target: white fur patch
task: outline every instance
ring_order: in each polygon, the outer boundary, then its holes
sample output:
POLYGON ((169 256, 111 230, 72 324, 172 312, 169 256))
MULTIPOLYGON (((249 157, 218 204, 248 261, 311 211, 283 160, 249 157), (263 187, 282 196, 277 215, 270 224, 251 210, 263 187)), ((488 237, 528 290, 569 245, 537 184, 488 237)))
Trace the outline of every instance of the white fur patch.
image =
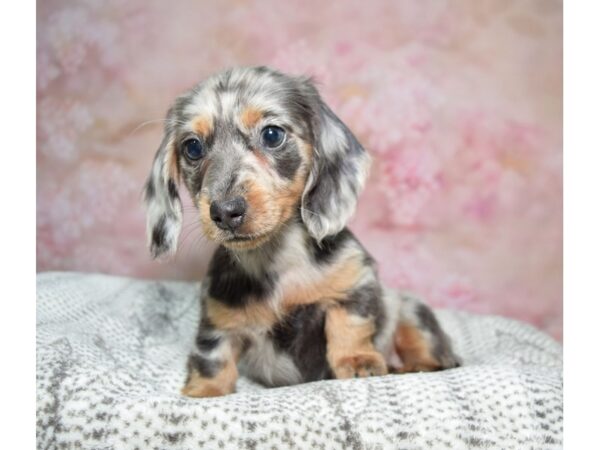
POLYGON ((274 347, 273 342, 267 335, 266 331, 251 333, 248 337, 252 343, 240 361, 240 366, 247 374, 269 386, 279 386, 295 384, 302 382, 302 376, 292 360, 287 354, 277 351, 274 347))

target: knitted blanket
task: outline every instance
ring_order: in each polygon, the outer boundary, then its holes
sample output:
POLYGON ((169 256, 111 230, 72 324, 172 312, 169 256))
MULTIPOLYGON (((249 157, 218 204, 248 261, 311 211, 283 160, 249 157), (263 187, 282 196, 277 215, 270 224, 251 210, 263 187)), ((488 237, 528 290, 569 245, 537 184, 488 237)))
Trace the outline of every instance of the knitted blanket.
POLYGON ((37 448, 131 449, 196 448, 221 449, 378 449, 465 448, 540 449, 562 448, 562 347, 551 338, 528 325, 504 318, 438 310, 437 314, 464 363, 462 367, 441 372, 394 375, 361 379, 323 381, 269 390, 241 376, 235 394, 219 398, 193 399, 178 394, 185 378, 185 361, 193 342, 199 316, 199 283, 145 281, 101 275, 70 273, 42 273, 37 277, 37 448))

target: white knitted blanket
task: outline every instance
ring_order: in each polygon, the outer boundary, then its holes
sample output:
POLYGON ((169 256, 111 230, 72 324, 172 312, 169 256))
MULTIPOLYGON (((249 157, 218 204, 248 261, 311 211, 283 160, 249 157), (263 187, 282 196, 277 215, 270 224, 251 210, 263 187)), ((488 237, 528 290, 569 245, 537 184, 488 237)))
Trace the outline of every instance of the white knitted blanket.
POLYGON ((324 449, 462 449, 466 448, 539 449, 562 448, 562 347, 549 337, 527 325, 499 317, 474 315, 460 312, 436 311, 443 326, 452 338, 457 353, 463 360, 463 367, 441 372, 383 376, 364 379, 322 381, 289 387, 267 389, 242 377, 237 383, 237 393, 222 398, 190 399, 178 394, 185 377, 185 362, 195 334, 199 315, 199 283, 159 282, 74 273, 43 273, 37 279, 37 448, 152 449, 264 449, 311 448, 324 449))

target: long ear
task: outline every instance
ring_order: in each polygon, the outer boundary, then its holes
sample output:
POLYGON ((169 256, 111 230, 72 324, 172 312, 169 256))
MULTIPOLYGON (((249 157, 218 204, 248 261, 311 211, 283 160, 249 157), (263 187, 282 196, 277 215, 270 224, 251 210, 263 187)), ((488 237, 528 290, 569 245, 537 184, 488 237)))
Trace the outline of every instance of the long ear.
POLYGON ((154 258, 164 255, 171 255, 175 253, 182 223, 182 206, 177 186, 178 178, 178 173, 176 157, 173 141, 173 132, 170 118, 173 111, 169 111, 165 128, 165 133, 160 146, 155 156, 151 171, 145 186, 144 196, 147 209, 147 236, 149 249, 154 258))
POLYGON ((302 199, 301 217, 310 234, 319 242, 327 236, 336 234, 344 228, 355 210, 358 197, 365 183, 370 165, 370 157, 352 133, 320 98, 315 88, 310 85, 316 97, 317 108, 313 125, 314 141, 313 161, 302 199))

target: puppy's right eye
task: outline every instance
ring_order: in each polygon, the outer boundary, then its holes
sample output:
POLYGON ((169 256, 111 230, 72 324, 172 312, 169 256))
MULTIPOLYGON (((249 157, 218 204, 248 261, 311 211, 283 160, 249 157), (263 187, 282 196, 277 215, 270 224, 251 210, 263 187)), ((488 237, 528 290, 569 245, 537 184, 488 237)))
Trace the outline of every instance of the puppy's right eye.
POLYGON ((193 138, 186 140, 183 144, 183 148, 185 156, 189 159, 193 161, 198 160, 204 156, 204 151, 203 147, 201 143, 198 139, 193 138))

